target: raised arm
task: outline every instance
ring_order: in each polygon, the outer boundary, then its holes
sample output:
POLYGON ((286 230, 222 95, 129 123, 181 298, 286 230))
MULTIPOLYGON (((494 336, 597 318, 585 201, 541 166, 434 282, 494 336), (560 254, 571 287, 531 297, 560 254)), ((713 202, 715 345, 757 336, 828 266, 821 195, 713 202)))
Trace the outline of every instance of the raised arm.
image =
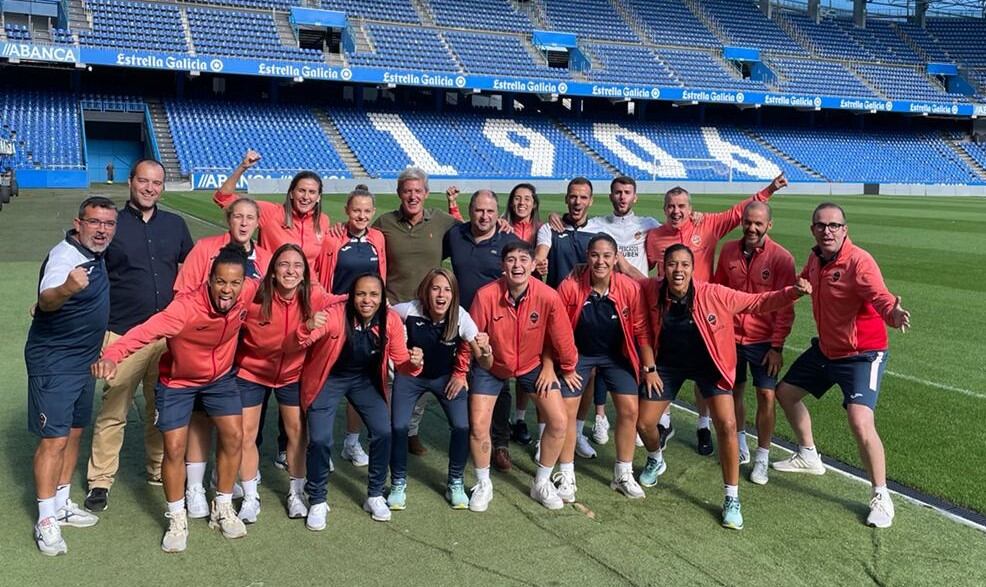
POLYGON ((249 148, 245 154, 243 159, 240 164, 236 167, 214 195, 213 199, 216 204, 224 208, 238 198, 236 191, 236 187, 245 172, 256 165, 261 159, 261 154, 249 148))
POLYGON ((788 182, 783 173, 772 180, 770 184, 752 196, 738 203, 729 209, 721 212, 705 215, 702 222, 711 227, 717 240, 722 238, 741 223, 744 209, 751 202, 756 201, 767 202, 773 194, 787 186, 788 182))

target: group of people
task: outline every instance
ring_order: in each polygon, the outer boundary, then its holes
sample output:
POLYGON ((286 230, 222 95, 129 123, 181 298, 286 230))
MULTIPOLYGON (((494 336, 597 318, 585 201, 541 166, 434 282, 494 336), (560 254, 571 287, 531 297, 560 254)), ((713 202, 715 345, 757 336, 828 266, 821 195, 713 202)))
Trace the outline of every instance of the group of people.
POLYGON ((346 196, 346 221, 333 225, 321 210, 322 182, 307 170, 294 176, 283 205, 235 195, 238 179, 261 158, 250 150, 213 199, 225 210, 229 232, 193 243, 181 218, 158 208, 165 174, 159 162, 145 159, 132 166, 129 201, 118 210, 108 198, 92 196, 82 203, 72 229, 44 260, 27 348, 29 428, 41 438, 33 461, 39 512, 34 536, 41 552, 52 556, 68 551, 60 528, 93 526, 109 502, 129 406, 139 382, 147 405, 145 439, 148 483, 163 484, 169 523, 161 545, 165 552, 185 551, 190 518, 205 518, 227 538, 241 538, 260 515, 259 456, 266 407, 272 394, 278 405, 278 460, 291 476, 285 510, 315 532, 326 527, 336 414, 343 397, 349 407, 342 457, 369 468, 365 509, 374 520, 385 521, 408 505, 408 453, 425 451, 417 437, 425 398, 435 397, 449 422, 447 498, 451 508, 485 512, 494 496, 490 468, 510 470, 509 439, 530 444, 525 407, 532 400, 539 420, 531 498, 552 510, 577 500, 575 456, 596 456, 583 433, 584 420, 595 405, 594 439, 608 442, 607 395, 614 401, 616 458, 611 488, 629 498, 642 498, 668 468, 662 452, 673 433, 667 410, 685 382, 693 381, 699 409, 698 450, 710 454, 714 426, 724 485, 722 526, 742 530, 738 468, 749 461, 742 396, 749 364, 757 394, 757 447, 749 480, 766 484, 776 397, 800 445, 792 457, 772 463, 780 471, 822 474, 826 470, 814 445, 805 395, 820 396, 837 383, 873 487, 868 524, 888 528, 895 513, 886 487, 884 453, 873 419, 888 348, 886 326, 908 328, 910 315, 887 289, 872 257, 849 240, 845 212, 833 202, 817 205, 809 225, 816 244, 799 276, 792 255, 770 239, 772 195, 788 184, 782 175, 752 197, 720 213, 693 213, 689 192, 675 187, 664 196, 665 223, 635 215, 636 182, 622 175, 610 183, 611 214, 589 219, 594 187, 586 177, 568 182, 565 213, 541 221, 536 186, 522 182, 511 191, 504 210, 491 189, 472 193, 466 222, 458 210, 458 188, 447 189, 448 211, 427 208, 428 175, 408 167, 397 180, 398 209, 376 217, 374 196, 361 184, 346 196), (818 335, 779 381, 783 347, 794 320, 793 303, 810 294, 818 335), (90 422, 96 379, 107 381, 95 425, 84 508, 71 501, 70 488, 83 427, 90 422), (215 429, 214 501, 208 503, 205 474, 215 429), (739 225, 743 238, 725 243, 714 267, 717 243, 739 225), (643 468, 634 474, 635 443, 647 451, 643 468), (466 462, 471 454, 475 481, 467 493, 466 462), (368 456, 358 439, 367 430, 368 456))

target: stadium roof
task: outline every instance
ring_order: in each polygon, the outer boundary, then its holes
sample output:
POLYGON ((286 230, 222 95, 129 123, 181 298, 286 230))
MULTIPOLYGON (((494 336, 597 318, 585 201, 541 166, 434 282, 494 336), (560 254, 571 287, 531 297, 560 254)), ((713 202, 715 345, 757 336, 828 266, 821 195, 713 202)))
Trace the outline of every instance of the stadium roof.
MULTIPOLYGON (((931 16, 941 16, 986 18, 986 0, 929 0, 929 6, 927 14, 931 16)), ((867 12, 874 16, 904 16, 913 14, 915 10, 916 0, 869 0, 867 4, 867 12)), ((853 0, 821 0, 821 7, 838 11, 851 11, 853 6, 853 0)), ((781 0, 780 5, 788 4, 783 0, 781 0)), ((803 4, 799 0, 797 4, 803 4)))

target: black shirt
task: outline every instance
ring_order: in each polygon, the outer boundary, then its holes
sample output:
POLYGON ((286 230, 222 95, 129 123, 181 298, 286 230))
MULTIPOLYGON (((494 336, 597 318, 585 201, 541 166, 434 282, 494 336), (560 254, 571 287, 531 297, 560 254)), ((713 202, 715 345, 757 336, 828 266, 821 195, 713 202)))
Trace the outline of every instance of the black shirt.
POLYGON ((624 336, 615 304, 608 296, 592 291, 583 306, 578 324, 575 330, 575 340, 576 346, 581 356, 603 357, 623 357, 624 336))
POLYGON ((460 306, 470 308, 476 293, 480 288, 496 280, 503 274, 502 263, 502 248, 512 242, 521 242, 515 235, 496 231, 490 238, 477 243, 468 222, 452 227, 445 235, 443 245, 443 256, 451 259, 451 266, 459 285, 460 306))
POLYGON ((145 224, 141 212, 128 203, 119 210, 116 233, 104 255, 110 284, 110 315, 108 329, 121 335, 166 307, 173 299, 173 287, 177 276, 179 264, 183 262, 194 244, 186 224, 180 216, 155 208, 149 220, 145 224))
POLYGON ((355 326, 352 333, 348 335, 338 358, 329 374, 340 376, 354 375, 366 373, 376 380, 380 375, 376 370, 379 365, 380 349, 380 339, 373 331, 375 321, 365 328, 361 325, 355 326))
POLYGON ((692 286, 683 298, 676 300, 672 298, 668 308, 664 313, 659 338, 659 349, 657 364, 666 367, 686 370, 692 373, 716 373, 717 369, 709 353, 696 323, 690 310, 694 296, 694 287, 692 286))
POLYGON ((338 295, 348 293, 355 279, 359 276, 365 274, 379 275, 379 254, 375 247, 365 237, 358 237, 350 235, 350 240, 340 248, 337 254, 337 259, 332 282, 332 293, 338 295))

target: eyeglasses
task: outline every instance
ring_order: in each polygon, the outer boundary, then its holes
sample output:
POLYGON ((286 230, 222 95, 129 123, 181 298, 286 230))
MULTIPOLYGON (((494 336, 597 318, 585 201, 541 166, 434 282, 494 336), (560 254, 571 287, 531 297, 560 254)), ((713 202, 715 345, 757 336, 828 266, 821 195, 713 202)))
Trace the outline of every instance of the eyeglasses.
POLYGON ((814 222, 811 226, 812 230, 821 233, 828 229, 834 232, 838 231, 840 229, 845 227, 847 225, 844 223, 832 222, 826 223, 818 222, 814 222))
POLYGON ((117 225, 117 221, 115 220, 102 221, 94 218, 83 218, 79 221, 85 223, 89 227, 95 229, 102 227, 109 229, 114 229, 117 225))

